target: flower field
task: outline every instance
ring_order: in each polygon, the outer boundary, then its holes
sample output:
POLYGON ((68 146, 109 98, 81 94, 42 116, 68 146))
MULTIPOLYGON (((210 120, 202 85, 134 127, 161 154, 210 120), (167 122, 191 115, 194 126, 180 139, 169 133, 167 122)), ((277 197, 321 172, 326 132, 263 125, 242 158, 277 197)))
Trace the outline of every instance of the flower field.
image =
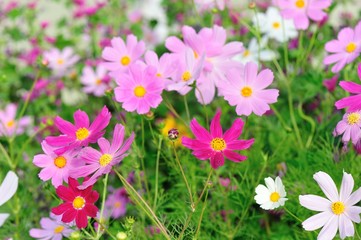
POLYGON ((361 158, 361 3, 356 0, 22 0, 3 0, 0 6, 0 239, 82 240, 87 239, 141 240, 146 239, 188 240, 215 239, 244 240, 361 239, 361 182, 360 178, 361 158))

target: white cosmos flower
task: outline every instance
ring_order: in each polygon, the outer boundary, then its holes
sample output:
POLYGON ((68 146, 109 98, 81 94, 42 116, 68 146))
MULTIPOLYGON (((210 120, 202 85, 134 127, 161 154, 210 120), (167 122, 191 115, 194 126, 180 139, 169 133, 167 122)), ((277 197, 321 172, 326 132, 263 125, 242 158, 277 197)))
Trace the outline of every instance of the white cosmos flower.
POLYGON ((263 33, 269 38, 275 39, 279 42, 284 42, 297 37, 298 33, 294 25, 293 20, 287 20, 282 18, 278 9, 274 7, 269 7, 266 13, 258 13, 253 19, 253 23, 255 26, 259 26, 261 33, 263 33))
POLYGON ((258 65, 259 63, 258 58, 262 61, 270 61, 276 58, 276 54, 274 51, 266 49, 265 48, 267 44, 267 38, 262 38, 259 46, 256 38, 252 38, 250 42, 247 49, 246 47, 243 52, 240 54, 236 55, 233 59, 242 63, 245 64, 249 62, 254 62, 258 65))
POLYGON ((276 177, 275 181, 270 177, 266 178, 265 179, 266 186, 262 185, 261 184, 257 186, 255 191, 257 195, 254 198, 261 208, 266 210, 270 210, 280 207, 278 206, 283 206, 286 200, 287 200, 284 186, 280 177, 276 177))
MULTIPOLYGON (((0 206, 2 205, 10 199, 15 193, 17 189, 18 185, 18 178, 16 174, 14 172, 10 171, 9 171, 6 176, 3 182, 0 186, 0 206)), ((7 218, 8 218, 9 214, 5 213, 0 213, 0 225, 1 227, 7 218)))
POLYGON ((360 223, 361 206, 353 206, 361 200, 361 188, 357 189, 353 194, 352 192, 354 185, 353 177, 349 174, 345 172, 343 173, 343 177, 341 185, 340 194, 339 194, 335 184, 331 177, 326 172, 316 172, 313 177, 316 181, 328 199, 314 195, 300 195, 299 198, 300 204, 304 207, 314 211, 318 211, 319 213, 309 218, 302 223, 304 229, 308 231, 312 231, 323 227, 318 236, 317 240, 329 240, 334 238, 339 228, 340 239, 344 239, 348 236, 354 236, 354 227, 353 222, 360 223))

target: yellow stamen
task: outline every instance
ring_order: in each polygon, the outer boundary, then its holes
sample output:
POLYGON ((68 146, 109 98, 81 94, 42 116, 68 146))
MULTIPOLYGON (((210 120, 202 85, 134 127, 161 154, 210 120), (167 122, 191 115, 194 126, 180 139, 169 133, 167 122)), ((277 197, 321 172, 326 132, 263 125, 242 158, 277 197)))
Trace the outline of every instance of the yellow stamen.
POLYGON ((129 56, 123 56, 120 61, 123 66, 126 66, 130 64, 131 60, 129 56))
POLYGON ((100 85, 102 82, 102 80, 100 79, 96 79, 96 85, 100 85))
POLYGON ((194 57, 197 59, 199 56, 197 52, 196 51, 192 51, 194 52, 194 57))
POLYGON ((88 129, 83 127, 84 128, 79 128, 76 132, 76 136, 77 140, 81 140, 79 141, 86 139, 89 135, 90 133, 88 129))
POLYGON ((297 8, 304 8, 305 6, 305 1, 303 0, 298 0, 298 2, 297 0, 295 4, 297 8))
POLYGON ((353 125, 359 122, 361 117, 359 113, 355 112, 353 113, 351 113, 347 115, 347 122, 349 125, 353 125))
POLYGON ((59 168, 63 168, 66 164, 67 162, 66 158, 63 157, 63 156, 59 156, 55 158, 54 161, 54 165, 59 168))
POLYGON ((137 86, 134 90, 134 95, 137 97, 143 97, 146 93, 146 89, 142 86, 137 86))
POLYGON ((249 97, 251 96, 253 91, 252 90, 250 87, 246 86, 244 87, 243 87, 241 91, 241 95, 245 97, 249 97))
POLYGON ((210 145, 211 143, 211 148, 216 151, 221 151, 225 149, 226 147, 226 143, 224 139, 222 138, 215 138, 211 141, 210 145))
POLYGON ((63 65, 64 63, 64 59, 60 58, 57 60, 57 64, 59 65, 63 65))
POLYGON ((279 193, 275 192, 273 192, 270 196, 270 200, 273 202, 277 202, 280 198, 280 197, 279 193))
POLYGON ((85 205, 86 202, 84 198, 80 196, 77 196, 73 201, 73 207, 76 209, 82 209, 85 205))
POLYGON ((340 201, 332 203, 331 208, 332 212, 337 215, 338 215, 342 214, 345 210, 345 205, 341 202, 340 201))
POLYGON ((278 22, 274 22, 272 26, 273 26, 273 28, 277 29, 282 25, 278 22))
POLYGON ((350 42, 346 47, 346 51, 349 53, 353 53, 356 49, 357 47, 355 43, 354 42, 350 42))
POLYGON ((246 49, 243 53, 243 56, 246 57, 250 55, 250 51, 246 49))
POLYGON ((6 125, 9 129, 10 128, 14 126, 15 125, 15 121, 13 120, 11 120, 7 122, 6 125))
POLYGON ((106 166, 110 163, 112 159, 112 155, 108 154, 104 154, 100 157, 99 162, 99 164, 104 167, 105 166, 106 166))
POLYGON ((114 203, 114 207, 116 208, 120 208, 121 207, 121 203, 122 202, 118 201, 114 203))
POLYGON ((161 73, 157 73, 156 76, 158 77, 162 77, 162 74, 161 73))
POLYGON ((190 80, 192 77, 191 73, 189 71, 185 71, 187 72, 184 72, 182 76, 182 80, 186 82, 190 80))
POLYGON ((57 226, 54 230, 54 232, 55 234, 63 232, 64 228, 64 226, 57 226))

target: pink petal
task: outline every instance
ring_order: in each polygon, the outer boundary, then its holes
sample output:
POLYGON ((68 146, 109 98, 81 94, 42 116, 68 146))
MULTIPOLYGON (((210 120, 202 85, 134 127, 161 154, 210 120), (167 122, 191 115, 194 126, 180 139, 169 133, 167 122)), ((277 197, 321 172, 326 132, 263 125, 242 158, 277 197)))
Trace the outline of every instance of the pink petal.
POLYGON ((230 128, 224 133, 223 137, 226 142, 228 147, 228 142, 230 142, 237 139, 241 134, 243 129, 244 123, 242 119, 239 118, 235 120, 230 128))
POLYGON ((258 90, 259 90, 263 89, 267 87, 273 82, 274 76, 272 71, 268 69, 264 69, 266 70, 262 70, 258 75, 253 84, 253 87, 258 90))
POLYGON ((80 210, 80 212, 79 210, 76 216, 76 224, 78 228, 86 228, 88 224, 88 222, 87 215, 86 215, 84 210, 80 210))
POLYGON ((84 210, 87 216, 94 217, 96 217, 98 210, 99 209, 95 206, 91 204, 86 204, 84 208, 84 210))
POLYGON ((193 119, 190 123, 190 127, 192 131, 196 138, 200 140, 200 141, 209 142, 213 139, 212 138, 210 134, 209 134, 207 130, 200 125, 199 124, 196 119, 193 119))
POLYGON ((221 111, 219 110, 218 109, 214 117, 211 122, 210 129, 210 131, 212 138, 222 138, 223 134, 222 128, 220 122, 221 111))
POLYGON ((248 158, 245 156, 243 156, 235 152, 228 150, 224 150, 224 155, 230 160, 234 162, 240 162, 245 160, 248 158))
MULTIPOLYGON (((67 203, 63 203, 56 207, 52 208, 51 212, 55 214, 56 215, 60 215, 69 210, 69 209, 73 209, 72 204, 71 202, 65 202, 67 203)), ((70 219, 69 223, 71 221, 70 219)))
POLYGON ((224 165, 224 158, 222 153, 221 152, 217 152, 211 156, 210 161, 211 167, 214 169, 220 168, 219 167, 224 165))
POLYGON ((98 144, 102 153, 109 153, 110 148, 110 144, 108 140, 104 138, 100 138, 98 141, 98 144))
POLYGON ((257 76, 258 68, 257 64, 253 62, 248 62, 245 66, 244 76, 245 84, 246 86, 250 84, 255 80, 256 80, 257 76))
POLYGON ((75 125, 77 129, 82 128, 89 128, 89 120, 88 116, 84 111, 78 110, 74 113, 74 119, 75 125))
POLYGON ((253 139, 249 139, 251 140, 234 140, 230 142, 227 142, 227 149, 232 150, 242 150, 250 148, 253 144, 255 140, 253 139))
POLYGON ((352 93, 356 94, 361 93, 361 85, 357 84, 353 82, 344 81, 340 81, 339 85, 346 91, 352 93))
POLYGON ((68 135, 70 135, 70 136, 75 134, 76 129, 73 124, 65 120, 64 120, 58 116, 55 119, 55 124, 61 133, 68 135))
POLYGON ((72 202, 76 196, 75 196, 73 191, 67 187, 63 186, 59 186, 58 188, 57 186, 56 192, 59 198, 60 198, 65 201, 72 202))
POLYGON ((68 210, 63 213, 61 221, 65 222, 66 223, 72 222, 75 218, 77 214, 77 212, 73 207, 71 203, 67 203, 72 206, 69 206, 68 210))

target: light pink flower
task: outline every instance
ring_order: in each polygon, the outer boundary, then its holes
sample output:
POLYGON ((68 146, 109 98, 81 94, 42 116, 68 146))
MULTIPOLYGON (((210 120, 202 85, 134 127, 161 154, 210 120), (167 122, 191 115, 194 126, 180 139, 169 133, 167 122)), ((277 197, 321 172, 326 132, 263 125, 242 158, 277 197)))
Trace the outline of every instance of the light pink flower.
POLYGON ((137 111, 138 114, 144 114, 149 112, 151 108, 157 108, 162 101, 161 95, 164 88, 164 81, 156 76, 156 68, 149 66, 144 68, 141 64, 136 63, 129 67, 129 74, 123 73, 118 74, 115 76, 118 87, 115 88, 114 92, 116 101, 121 102, 124 109, 129 112, 137 111))
POLYGON ((168 53, 163 54, 159 59, 156 53, 152 51, 147 51, 144 57, 145 63, 149 66, 156 68, 156 75, 157 77, 162 79, 166 82, 170 82, 171 81, 167 81, 173 74, 177 68, 177 63, 175 62, 173 57, 168 53))
POLYGON ((79 160, 84 161, 87 165, 75 168, 70 173, 72 177, 76 178, 89 176, 93 174, 90 178, 85 180, 82 185, 77 188, 84 189, 94 184, 99 176, 109 173, 114 165, 119 164, 122 159, 128 155, 124 153, 130 148, 134 138, 134 133, 127 139, 123 146, 124 135, 125 133, 124 126, 120 124, 117 124, 114 129, 113 140, 111 144, 105 138, 101 138, 97 141, 100 148, 100 152, 90 147, 84 148, 80 154, 79 160))
POLYGON ((353 222, 360 223, 360 219, 361 207, 355 206, 361 199, 361 188, 357 189, 353 194, 354 182, 353 177, 344 171, 340 192, 339 194, 333 179, 326 173, 320 171, 313 176, 327 198, 328 199, 314 195, 300 195, 299 198, 300 204, 304 207, 311 210, 321 212, 304 221, 302 224, 303 228, 308 231, 313 231, 323 227, 318 236, 317 240, 326 240, 333 239, 339 229, 340 238, 343 239, 354 235, 354 229, 353 222))
POLYGON ((106 216, 110 216, 116 219, 117 218, 124 216, 126 213, 126 209, 127 205, 130 201, 130 199, 129 199, 126 191, 125 188, 118 188, 120 189, 116 189, 113 193, 108 196, 106 201, 105 204, 105 214, 106 216))
POLYGON ((232 106, 236 106, 236 111, 238 115, 244 115, 249 116, 253 112, 259 116, 263 115, 266 111, 270 109, 269 104, 276 102, 279 94, 278 89, 264 89, 267 87, 273 82, 274 77, 272 71, 268 69, 262 70, 258 75, 257 64, 249 61, 245 66, 243 71, 240 72, 235 70, 229 71, 227 75, 228 81, 219 86, 222 90, 225 99, 232 106))
POLYGON ((59 77, 64 76, 73 65, 79 60, 79 56, 74 54, 73 49, 69 47, 65 47, 61 52, 59 49, 54 48, 48 51, 44 52, 43 57, 48 61, 48 65, 53 71, 55 76, 59 77))
POLYGON ((326 17, 327 15, 323 10, 327 8, 332 4, 332 0, 274 0, 274 4, 280 8, 282 16, 287 19, 293 19, 294 22, 297 29, 302 29, 304 30, 308 28, 309 24, 309 18, 314 21, 320 21, 326 17))
POLYGON ((351 138, 353 144, 356 144, 357 142, 361 137, 361 110, 355 112, 351 112, 344 114, 343 119, 337 124, 335 129, 334 132, 334 136, 337 136, 343 134, 342 141, 345 143, 349 142, 351 138))
POLYGON ((122 38, 116 37, 111 40, 111 47, 105 47, 102 53, 102 58, 106 61, 104 65, 106 69, 116 74, 120 72, 127 72, 130 66, 140 58, 143 54, 145 50, 145 44, 142 40, 138 42, 136 37, 133 35, 128 35, 125 43, 122 38))
POLYGON ((0 110, 0 136, 6 136, 10 137, 14 135, 19 135, 23 133, 24 133, 26 127, 30 125, 32 119, 28 116, 22 117, 21 119, 17 120, 16 119, 17 106, 15 104, 11 103, 12 104, 8 104, 4 110, 0 110))
POLYGON ((325 50, 331 54, 324 59, 323 63, 326 65, 336 64, 331 69, 334 73, 338 72, 342 70, 346 64, 353 62, 360 54, 361 50, 361 22, 359 22, 355 28, 355 30, 351 28, 347 27, 342 29, 338 34, 338 39, 327 42, 325 46, 325 50))
POLYGON ((109 80, 107 75, 107 71, 101 64, 99 65, 98 65, 95 71, 91 67, 87 66, 83 69, 83 73, 81 77, 81 82, 85 85, 83 89, 85 93, 92 93, 96 96, 103 96, 105 92, 109 87, 109 80))
POLYGON ((238 137, 241 135, 244 123, 241 119, 236 119, 233 123, 230 129, 227 130, 224 134, 220 123, 221 112, 218 110, 212 121, 210 127, 210 133, 205 129, 199 125, 196 119, 193 119, 190 124, 190 128, 197 139, 191 139, 187 137, 182 137, 182 144, 189 149, 193 150, 192 154, 200 160, 210 160, 212 168, 216 169, 224 165, 224 156, 234 162, 240 162, 246 160, 247 157, 234 152, 236 150, 241 150, 248 149, 254 143, 254 139, 246 140, 238 140, 238 137))
POLYGON ((38 239, 45 240, 60 240, 64 237, 69 237, 72 232, 74 232, 74 230, 70 228, 70 225, 66 224, 64 224, 61 220, 62 216, 57 216, 54 214, 50 213, 50 218, 41 218, 40 222, 41 228, 32 228, 29 233, 31 237, 38 239))
POLYGON ((67 184, 69 175, 69 171, 73 168, 80 167, 81 163, 76 157, 79 151, 78 149, 72 149, 63 153, 59 155, 54 152, 55 148, 52 147, 47 144, 45 140, 41 144, 43 150, 45 154, 39 154, 34 156, 33 163, 38 167, 42 168, 38 176, 42 180, 47 182, 50 178, 54 187, 57 187, 63 184, 63 179, 67 184))

